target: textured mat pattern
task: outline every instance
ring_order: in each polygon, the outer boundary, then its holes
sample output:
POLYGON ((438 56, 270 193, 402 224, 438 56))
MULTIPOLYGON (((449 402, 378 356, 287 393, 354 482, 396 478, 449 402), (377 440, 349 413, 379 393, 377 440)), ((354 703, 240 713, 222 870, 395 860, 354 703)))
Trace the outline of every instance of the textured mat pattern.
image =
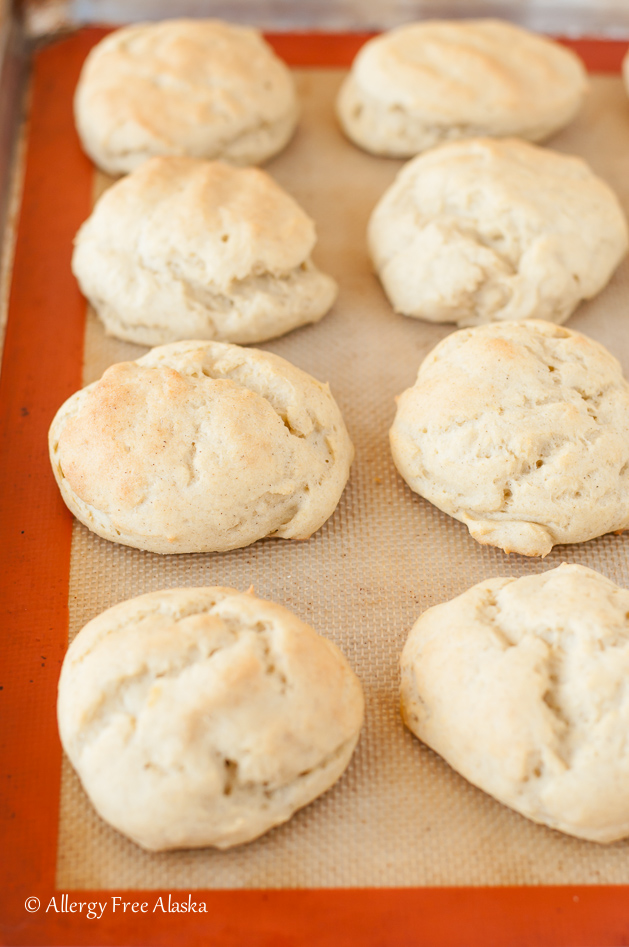
MULTIPOLYGON (((394 396, 413 382, 421 359, 452 327, 437 327, 393 314, 368 264, 364 233, 370 211, 401 163, 367 156, 344 140, 333 118, 333 100, 342 74, 333 70, 305 70, 296 72, 304 108, 299 134, 286 152, 267 168, 316 220, 320 241, 314 259, 340 282, 339 302, 322 322, 260 347, 280 354, 332 386, 357 449, 350 482, 332 519, 308 542, 268 540, 231 553, 161 557, 105 542, 75 523, 70 596, 71 636, 96 614, 122 599, 160 588, 215 584, 254 589, 259 595, 284 604, 341 646, 364 685, 368 714, 359 747, 345 776, 333 789, 290 821, 253 844, 223 854, 210 850, 148 855, 107 827, 94 813, 69 765, 64 761, 58 856, 59 888, 242 888, 368 886, 511 885, 629 882, 629 842, 601 848, 532 824, 473 787, 403 729, 398 710, 398 656, 412 623, 421 611, 492 575, 522 575, 546 570, 566 561, 585 564, 629 587, 628 538, 608 536, 581 546, 558 547, 545 561, 529 560, 475 544, 464 527, 410 492, 396 472, 389 454, 387 432, 395 412, 394 396)), ((615 188, 629 210, 629 178, 624 172, 629 145, 629 107, 619 79, 599 77, 581 119, 549 144, 561 150, 582 154, 615 188)), ((568 324, 602 341, 629 366, 629 265, 625 263, 603 295, 582 307, 568 324)), ((137 357, 146 350, 106 338, 97 320, 90 315, 86 335, 84 382, 94 380, 112 362, 137 357)), ((96 190, 108 182, 98 177, 96 190)))

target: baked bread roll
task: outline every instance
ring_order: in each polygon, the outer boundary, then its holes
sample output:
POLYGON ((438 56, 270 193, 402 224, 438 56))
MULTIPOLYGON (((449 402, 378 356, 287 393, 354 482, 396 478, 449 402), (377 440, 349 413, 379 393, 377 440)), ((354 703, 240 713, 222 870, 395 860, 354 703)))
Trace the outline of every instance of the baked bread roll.
POLYGON ((84 293, 112 336, 149 346, 185 339, 213 339, 244 344, 263 341, 320 319, 333 304, 337 291, 335 280, 316 269, 310 258, 316 240, 314 224, 293 199, 263 171, 254 168, 236 169, 222 163, 185 158, 153 158, 106 191, 76 236, 72 268, 84 293))
POLYGON ((515 136, 540 142, 570 122, 578 112, 588 86, 585 70, 577 56, 559 44, 501 20, 428 21, 405 25, 369 40, 360 50, 341 89, 336 107, 343 130, 354 143, 374 154, 407 158, 447 141, 478 136, 506 137, 515 136))
POLYGON ((112 175, 128 173, 153 155, 180 155, 223 160, 239 165, 260 164, 284 148, 294 132, 299 110, 291 73, 256 30, 215 20, 181 19, 127 26, 108 35, 92 49, 84 63, 74 101, 77 129, 85 151, 100 168, 112 175))
POLYGON ((421 364, 415 385, 401 394, 390 436, 393 461, 411 489, 463 523, 476 541, 528 556, 546 556, 554 545, 581 542, 629 527, 629 386, 616 359, 600 344, 579 333, 546 322, 531 320, 518 323, 498 323, 455 332, 437 345, 421 364))
POLYGON ((429 609, 415 623, 402 653, 402 714, 407 727, 469 781, 528 818, 580 838, 606 843, 629 836, 629 754, 626 738, 629 722, 629 592, 584 566, 564 564, 553 570, 520 578, 489 578, 452 600, 429 609))
POLYGON ((59 683, 58 718, 62 743, 100 817, 150 851, 209 846, 224 848, 250 841, 282 822, 328 789, 344 772, 357 742, 364 714, 361 685, 338 648, 281 606, 226 588, 179 589, 149 593, 114 606, 88 623, 72 642, 65 658, 59 683))
POLYGON ((158 553, 176 553, 222 551, 243 547, 267 536, 304 540, 321 527, 335 509, 348 478, 353 449, 343 419, 328 387, 275 355, 222 343, 187 341, 156 348, 136 361, 115 364, 96 382, 77 392, 58 410, 49 434, 51 464, 65 503, 80 522, 105 539, 158 553))
POLYGON ((581 159, 553 152, 515 139, 479 139, 446 144, 410 161, 378 203, 371 217, 368 231, 371 256, 386 293, 396 312, 434 322, 455 322, 460 326, 477 325, 493 321, 538 318, 562 324, 582 300, 593 297, 606 285, 628 248, 627 222, 616 195, 581 159))

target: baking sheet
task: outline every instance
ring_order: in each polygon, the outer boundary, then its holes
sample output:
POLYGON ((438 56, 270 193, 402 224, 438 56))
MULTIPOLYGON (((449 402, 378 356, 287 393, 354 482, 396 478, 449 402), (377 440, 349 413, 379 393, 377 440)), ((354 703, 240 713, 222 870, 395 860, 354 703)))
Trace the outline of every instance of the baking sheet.
MULTIPOLYGON (((266 168, 316 220, 319 240, 314 259, 340 283, 339 301, 322 322, 259 347, 275 352, 331 385, 357 449, 350 481, 333 518, 306 543, 271 540, 228 553, 163 557, 105 542, 75 522, 70 579, 70 636, 100 611, 121 600, 153 589, 209 584, 254 587, 257 594, 284 604, 341 647, 366 688, 367 716, 360 744, 347 773, 326 795, 256 842, 229 852, 199 851, 147 855, 97 818, 66 761, 63 765, 56 881, 60 889, 156 888, 217 889, 624 884, 629 883, 629 842, 602 847, 534 825, 471 786, 403 728, 398 711, 398 656, 412 623, 421 611, 492 575, 521 575, 547 570, 564 561, 586 564, 628 587, 627 537, 609 536, 581 545, 558 547, 544 560, 531 560, 474 543, 464 527, 410 492, 394 469, 386 436, 395 412, 394 396, 413 383, 421 358, 454 327, 435 326, 393 314, 369 266, 364 240, 368 214, 402 163, 365 154, 344 139, 334 119, 333 102, 343 74, 340 70, 302 69, 295 73, 304 110, 296 140, 266 168)), ((628 212, 629 103, 619 78, 598 76, 581 117, 547 144, 559 150, 582 155, 615 190, 628 212)), ((581 307, 567 323, 609 346, 629 373, 629 265, 626 261, 600 296, 581 307)), ((111 363, 143 354, 146 349, 107 338, 92 314, 86 325, 83 382, 90 383, 111 363)), ((109 182, 97 174, 95 194, 109 182)))

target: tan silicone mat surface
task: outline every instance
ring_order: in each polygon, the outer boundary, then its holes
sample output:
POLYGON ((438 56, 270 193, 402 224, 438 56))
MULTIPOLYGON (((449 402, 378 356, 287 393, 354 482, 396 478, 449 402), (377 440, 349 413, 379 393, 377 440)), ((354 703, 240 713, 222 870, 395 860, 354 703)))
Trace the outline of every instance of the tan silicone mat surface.
MULTIPOLYGON (((224 853, 208 850, 147 855, 96 817, 67 761, 63 768, 57 878, 58 888, 232 888, 629 883, 629 841, 605 847, 564 836, 526 821, 469 784, 403 729, 398 710, 398 655, 413 622, 423 609, 459 594, 473 584, 492 575, 522 575, 549 569, 564 561, 586 564, 628 587, 627 537, 608 536, 580 546, 559 547, 543 561, 527 559, 476 544, 463 526, 411 493, 394 469, 386 435, 395 413, 394 396, 413 382, 422 357, 451 330, 393 314, 370 268, 364 243, 368 214, 399 168, 401 162, 374 158, 357 150, 343 138, 334 120, 333 103, 342 73, 334 70, 297 70, 296 75, 304 109, 300 129, 293 143, 267 169, 317 221, 319 242, 314 259, 340 282, 339 302, 322 322, 264 345, 332 386, 357 449, 351 477, 336 513, 309 542, 270 540, 228 553, 162 557, 109 543, 75 523, 70 588, 70 635, 110 605, 146 591, 187 585, 254 586, 257 594, 284 604, 342 647, 364 685, 367 701, 366 723, 349 771, 334 788, 287 823, 250 845, 224 853)), ((580 119, 549 143, 559 150, 581 154, 613 186, 629 211, 629 104, 619 79, 598 77, 580 119)), ((568 324, 603 342, 629 366, 629 263, 625 263, 599 298, 582 306, 568 324)), ((95 380, 110 363, 140 356, 146 350, 106 338, 97 320, 90 314, 86 335, 84 383, 95 380)), ((107 183, 98 178, 96 192, 107 183)))

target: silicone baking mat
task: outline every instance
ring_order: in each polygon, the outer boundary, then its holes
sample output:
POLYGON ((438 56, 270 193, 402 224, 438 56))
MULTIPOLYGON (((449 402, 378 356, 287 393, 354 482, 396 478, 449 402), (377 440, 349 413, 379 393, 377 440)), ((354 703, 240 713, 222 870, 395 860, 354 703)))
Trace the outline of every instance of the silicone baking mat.
MULTIPOLYGON (((629 586, 626 537, 609 536, 581 546, 559 547, 542 563, 476 545, 465 528, 412 494, 395 472, 386 443, 396 394, 413 382, 421 357, 452 329, 394 316, 370 269, 365 248, 365 228, 370 211, 401 165, 364 154, 344 140, 332 115, 336 90, 361 37, 275 37, 276 46, 293 65, 304 110, 296 140, 266 168, 316 220, 319 238, 315 259, 340 285, 339 301, 322 322, 264 345, 332 386, 357 449, 351 479, 334 517, 308 542, 267 541, 225 554, 160 557, 102 541, 67 515, 48 469, 44 432, 64 397, 117 360, 137 357, 147 350, 107 338, 81 298, 69 270, 72 236, 108 180, 95 173, 78 146, 71 120, 71 96, 81 60, 102 32, 86 30, 40 53, 36 58, 22 215, 18 235, 0 394, 3 486, 7 503, 4 544, 5 652, 1 697, 8 709, 6 732, 7 838, 2 916, 7 944, 135 943, 288 944, 617 944, 629 942, 629 842, 600 847, 534 825, 472 787, 403 729, 398 712, 396 659, 418 612, 493 574, 519 575, 551 569, 561 561, 582 562, 629 586), (256 843, 224 853, 209 850, 148 855, 98 820, 61 753, 54 718, 56 680, 69 635, 110 604, 151 589, 201 584, 253 585, 259 595, 285 604, 341 646, 365 686, 368 714, 359 747, 344 778, 319 800, 256 843), (204 904, 208 913, 164 913, 170 902, 204 904), (89 902, 105 905, 99 917, 86 918, 89 902)), ((556 149, 583 155, 614 188, 629 211, 629 103, 617 75, 596 76, 587 105, 575 123, 548 143, 556 149)), ((601 296, 580 308, 568 323, 609 345, 629 369, 629 263, 624 263, 601 296)), ((619 44, 585 43, 578 50, 596 67, 618 68, 619 44)))

